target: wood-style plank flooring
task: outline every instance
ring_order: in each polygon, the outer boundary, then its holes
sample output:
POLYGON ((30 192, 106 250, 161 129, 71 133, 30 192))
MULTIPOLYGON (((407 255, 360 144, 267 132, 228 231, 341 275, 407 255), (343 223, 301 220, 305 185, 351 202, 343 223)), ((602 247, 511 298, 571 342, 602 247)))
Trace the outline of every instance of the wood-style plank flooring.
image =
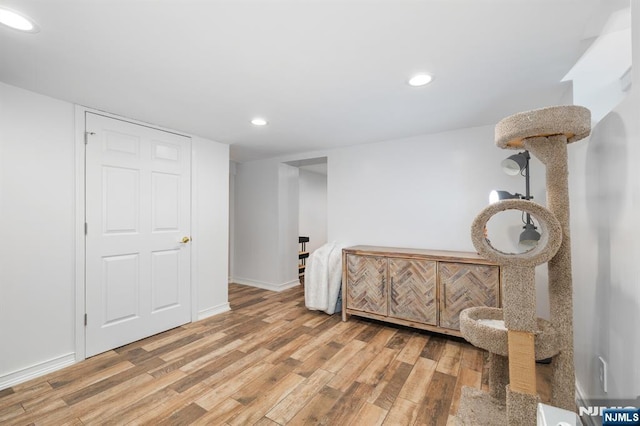
MULTIPOLYGON (((0 390, 0 425, 138 425, 316 425, 444 425, 453 423, 462 386, 487 387, 487 367, 485 353, 461 340, 355 318, 343 323, 339 317, 305 309, 303 290, 299 287, 279 293, 232 284, 229 293, 231 311, 148 338, 96 356, 70 367, 4 390, 0 390)), ((548 366, 538 365, 539 392, 545 402, 549 399, 548 366)))

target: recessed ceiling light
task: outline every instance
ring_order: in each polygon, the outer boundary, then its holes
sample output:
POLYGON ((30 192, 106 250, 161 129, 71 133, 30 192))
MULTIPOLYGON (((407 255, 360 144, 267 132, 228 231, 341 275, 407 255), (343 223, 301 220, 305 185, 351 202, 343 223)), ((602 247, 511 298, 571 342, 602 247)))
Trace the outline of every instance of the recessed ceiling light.
POLYGON ((408 82, 409 85, 416 87, 425 85, 431 82, 432 80, 432 76, 428 74, 424 73, 420 73, 413 76, 408 82))
POLYGON ((267 120, 266 120, 263 118, 255 117, 257 118, 252 119, 251 122, 253 125, 258 126, 264 126, 268 124, 267 120))
POLYGON ((12 10, 0 7, 0 23, 9 27, 13 29, 19 30, 25 32, 29 32, 34 33, 39 32, 39 28, 34 21, 27 17, 19 13, 12 10))

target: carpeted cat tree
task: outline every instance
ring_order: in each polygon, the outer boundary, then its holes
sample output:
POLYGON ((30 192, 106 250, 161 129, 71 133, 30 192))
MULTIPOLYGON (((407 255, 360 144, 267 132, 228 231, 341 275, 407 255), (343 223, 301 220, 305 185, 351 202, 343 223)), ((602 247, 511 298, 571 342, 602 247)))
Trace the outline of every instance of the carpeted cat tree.
POLYGON ((500 121, 495 128, 497 146, 506 149, 526 149, 546 166, 547 208, 528 200, 505 200, 488 206, 477 216, 472 225, 472 241, 478 253, 502 265, 503 308, 490 308, 482 307, 466 309, 460 315, 461 333, 471 343, 490 352, 489 393, 471 388, 463 389, 457 417, 458 425, 507 425, 516 426, 535 425, 538 396, 536 388, 535 361, 552 357, 552 404, 564 409, 575 411, 575 376, 573 360, 573 322, 568 179, 567 144, 583 139, 590 134, 590 110, 577 106, 557 106, 516 114, 500 121), (536 247, 521 254, 505 253, 494 248, 485 236, 486 225, 493 215, 506 210, 516 210, 528 213, 536 219, 539 225, 541 237, 536 247), (536 317, 535 280, 535 266, 548 262, 550 321, 536 317))

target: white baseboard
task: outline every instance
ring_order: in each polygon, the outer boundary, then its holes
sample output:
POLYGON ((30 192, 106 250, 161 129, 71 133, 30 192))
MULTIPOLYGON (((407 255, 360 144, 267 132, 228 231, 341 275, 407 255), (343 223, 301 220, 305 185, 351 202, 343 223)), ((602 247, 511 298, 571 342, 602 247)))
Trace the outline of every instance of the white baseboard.
POLYGON ((51 372, 58 370, 76 363, 75 353, 74 352, 57 357, 50 360, 33 365, 11 373, 0 376, 0 390, 10 387, 44 375, 51 372))
POLYGON ((276 284, 264 282, 248 279, 238 278, 234 278, 234 283, 244 285, 260 288, 272 291, 280 292, 294 287, 301 284, 297 279, 286 283, 276 284))
POLYGON ((204 309, 198 312, 197 317, 198 321, 206 318, 226 312, 231 310, 229 303, 225 303, 216 306, 204 309))

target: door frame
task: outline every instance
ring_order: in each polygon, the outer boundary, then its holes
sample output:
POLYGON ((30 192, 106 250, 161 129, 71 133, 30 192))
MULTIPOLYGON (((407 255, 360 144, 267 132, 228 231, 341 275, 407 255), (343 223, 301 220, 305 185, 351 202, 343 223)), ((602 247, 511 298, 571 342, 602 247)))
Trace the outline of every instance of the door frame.
MULTIPOLYGON (((85 230, 85 178, 86 174, 85 163, 85 137, 86 113, 91 113, 114 119, 187 137, 194 141, 191 135, 147 123, 79 105, 74 105, 75 115, 74 133, 75 137, 75 209, 74 226, 75 234, 75 310, 74 314, 75 334, 75 361, 78 362, 86 359, 85 336, 85 328, 84 321, 86 309, 86 272, 85 267, 86 263, 85 230)), ((197 239, 191 242, 190 273, 191 302, 191 322, 198 321, 198 303, 196 266, 195 261, 198 249, 197 239)), ((190 221, 191 235, 197 235, 197 222, 195 218, 195 205, 193 193, 195 174, 195 161, 193 161, 193 143, 191 143, 189 156, 191 163, 190 192, 191 214, 190 221)))

